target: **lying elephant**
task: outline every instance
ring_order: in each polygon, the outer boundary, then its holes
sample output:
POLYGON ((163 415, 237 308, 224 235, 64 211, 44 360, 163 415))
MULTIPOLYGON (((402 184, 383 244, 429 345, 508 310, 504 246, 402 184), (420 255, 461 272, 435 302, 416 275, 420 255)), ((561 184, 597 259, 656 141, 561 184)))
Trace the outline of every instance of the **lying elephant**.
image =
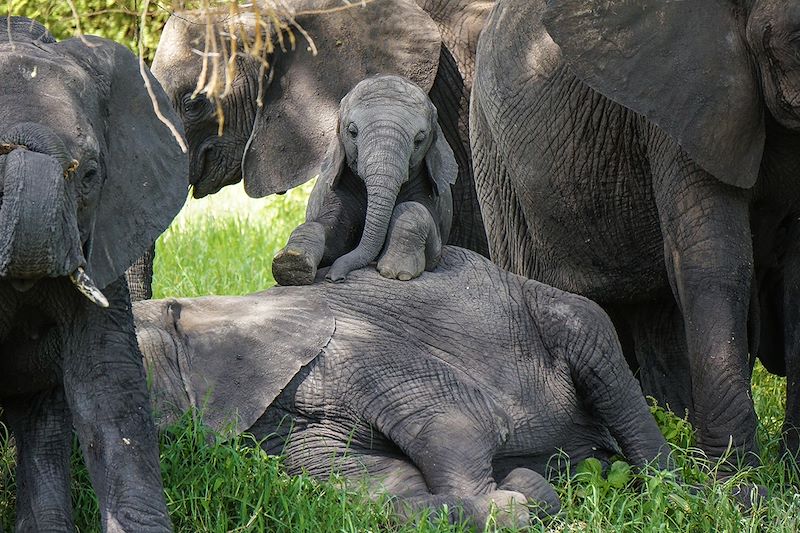
POLYGON ((552 512, 560 505, 552 488, 542 477, 550 457, 561 448, 573 461, 596 455, 604 459, 620 450, 636 466, 655 460, 661 468, 667 466, 666 444, 625 361, 609 318, 591 301, 504 271, 479 255, 460 248, 444 247, 439 268, 410 283, 399 284, 368 268, 352 272, 346 284, 319 283, 305 286, 278 287, 248 296, 158 300, 134 303, 140 348, 151 371, 154 404, 163 425, 190 407, 205 406, 205 422, 214 429, 224 429, 235 415, 235 430, 253 432, 269 453, 284 453, 290 473, 304 471, 324 479, 335 469, 350 479, 368 475, 372 487, 396 495, 402 510, 459 506, 477 524, 485 523, 493 500, 510 523, 527 523, 526 497, 539 502, 552 512))

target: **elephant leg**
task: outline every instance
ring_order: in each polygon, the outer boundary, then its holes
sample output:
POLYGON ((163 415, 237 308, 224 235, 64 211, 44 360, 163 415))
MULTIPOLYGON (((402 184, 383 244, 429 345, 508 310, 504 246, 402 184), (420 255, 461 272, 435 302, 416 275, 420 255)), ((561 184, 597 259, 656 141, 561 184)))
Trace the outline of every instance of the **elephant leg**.
POLYGON ((795 226, 788 240, 790 249, 786 253, 783 266, 783 296, 782 300, 783 316, 783 332, 786 378, 786 402, 785 417, 782 430, 782 440, 781 447, 783 452, 796 461, 800 461, 800 240, 800 228, 795 226))
POLYGON ((753 254, 747 192, 721 183, 694 163, 670 140, 662 139, 651 147, 651 166, 655 196, 663 236, 666 268, 674 296, 682 312, 691 373, 693 414, 697 432, 697 445, 713 460, 735 453, 733 459, 752 465, 758 464, 756 436, 756 416, 751 395, 748 353, 748 319, 753 271, 753 254))
POLYGON ((73 531, 69 462, 72 432, 69 413, 62 389, 58 388, 37 394, 14 398, 3 402, 6 417, 15 439, 17 455, 16 477, 17 485, 16 527, 17 532, 38 531, 73 531))
POLYGON ((395 208, 391 219, 384 248, 377 264, 378 271, 384 277, 406 281, 419 276, 423 270, 432 270, 437 265, 440 258, 442 245, 438 228, 431 214, 426 207, 417 202, 410 201, 398 204, 395 208))
POLYGON ((131 301, 137 301, 146 300, 152 298, 152 291, 153 269, 155 254, 155 242, 150 247, 125 273, 129 288, 131 301))
POLYGON ((273 259, 272 268, 273 276, 279 285, 304 285, 311 284, 315 278, 318 267, 330 265, 337 259, 355 248, 363 230, 366 207, 366 193, 350 184, 344 184, 335 190, 329 190, 327 183, 318 182, 310 196, 307 209, 306 222, 297 227, 292 233, 285 247, 277 253, 273 259))
POLYGON ((152 417, 142 358, 137 345, 130 303, 125 280, 121 277, 103 290, 111 306, 104 310, 81 298, 71 314, 71 322, 67 324, 67 352, 64 356, 64 385, 66 396, 93 486, 98 498, 103 530, 109 532, 125 531, 160 532, 172 530, 165 503, 159 465, 158 444, 152 417))
POLYGON ((637 466, 643 466, 654 461, 661 469, 670 467, 668 446, 648 408, 640 387, 627 365, 611 321, 597 305, 574 296, 575 302, 569 308, 569 317, 559 314, 550 316, 555 322, 551 328, 540 328, 544 332, 551 332, 544 339, 546 346, 555 351, 568 362, 573 382, 578 395, 586 406, 596 414, 618 443, 628 461, 637 466), (564 324, 571 324, 571 328, 565 330, 564 324))
POLYGON ((511 491, 520 493, 526 496, 528 500, 532 500, 537 508, 537 517, 543 518, 557 514, 561 508, 561 503, 556 493, 554 487, 540 474, 530 469, 518 467, 512 470, 507 475, 498 485, 498 489, 511 491))
POLYGON ((633 347, 637 360, 639 371, 637 376, 644 394, 655 398, 661 407, 666 407, 679 416, 684 417, 687 413, 691 414, 692 400, 691 375, 683 320, 679 308, 671 298, 666 301, 629 306, 626 313, 633 339, 633 347))
POLYGON ((324 254, 326 241, 325 228, 318 222, 306 222, 295 228, 285 246, 273 257, 272 270, 273 276, 277 283, 284 286, 291 285, 307 285, 312 283, 316 275, 317 268, 324 254))

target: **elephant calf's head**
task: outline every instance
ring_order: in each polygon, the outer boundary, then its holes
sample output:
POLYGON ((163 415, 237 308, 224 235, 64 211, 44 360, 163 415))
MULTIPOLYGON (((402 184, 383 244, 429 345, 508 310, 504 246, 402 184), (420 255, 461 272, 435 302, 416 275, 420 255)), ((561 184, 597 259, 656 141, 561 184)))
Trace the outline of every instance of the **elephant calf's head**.
POLYGON ((360 82, 342 99, 336 133, 330 145, 319 178, 331 188, 336 188, 347 171, 365 183, 367 195, 367 210, 362 238, 357 248, 338 260, 337 264, 347 265, 347 271, 362 267, 376 258, 384 244, 389 224, 401 187, 406 186, 414 189, 415 193, 433 199, 443 193, 450 194, 449 188, 456 180, 458 169, 452 150, 446 141, 437 120, 437 110, 423 90, 405 78, 394 76, 377 76, 360 82))

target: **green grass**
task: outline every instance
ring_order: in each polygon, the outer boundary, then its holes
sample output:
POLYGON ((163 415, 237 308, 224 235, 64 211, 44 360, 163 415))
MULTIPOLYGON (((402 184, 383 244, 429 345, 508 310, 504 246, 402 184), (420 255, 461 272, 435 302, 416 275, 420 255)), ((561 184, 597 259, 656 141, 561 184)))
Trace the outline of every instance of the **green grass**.
MULTIPOLYGON (((563 506, 562 514, 547 523, 534 523, 529 530, 553 532, 616 531, 646 532, 699 531, 719 532, 776 531, 794 532, 800 530, 800 480, 794 472, 788 474, 777 458, 779 432, 783 414, 785 380, 776 378, 757 366, 754 381, 754 401, 760 418, 759 437, 763 452, 764 466, 742 472, 735 481, 761 483, 770 489, 770 500, 743 514, 729 495, 733 484, 709 483, 709 468, 690 451, 694 435, 686 422, 662 410, 653 410, 661 427, 674 447, 675 462, 685 483, 679 484, 670 473, 635 474, 621 461, 605 472, 593 460, 574 467, 573 472, 555 481, 563 506)), ((345 487, 341 479, 319 482, 306 476, 288 477, 279 458, 267 456, 246 434, 226 443, 217 442, 189 416, 161 437, 161 464, 168 506, 177 532, 209 531, 350 532, 384 531, 467 532, 467 526, 450 526, 434 519, 403 525, 393 516, 388 498, 371 499, 357 487, 345 487)), ((260 200, 248 200, 239 187, 229 187, 210 199, 190 200, 169 230, 161 237, 157 248, 155 297, 212 294, 243 294, 271 286, 271 258, 302 218, 310 184, 283 196, 260 200)), ((98 531, 97 503, 78 452, 73 454, 73 497, 78 530, 98 531)), ((14 510, 13 446, 0 426, 0 528, 12 530, 14 510)))

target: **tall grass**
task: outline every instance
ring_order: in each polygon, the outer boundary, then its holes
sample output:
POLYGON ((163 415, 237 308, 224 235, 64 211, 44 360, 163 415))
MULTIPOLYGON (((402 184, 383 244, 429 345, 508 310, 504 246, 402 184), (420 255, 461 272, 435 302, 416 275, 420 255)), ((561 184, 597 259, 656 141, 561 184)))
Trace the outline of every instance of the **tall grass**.
MULTIPOLYGON (((661 472, 635 473, 623 462, 616 462, 606 472, 597 461, 586 461, 554 481, 563 504, 562 514, 545 523, 533 522, 530 531, 565 532, 696 532, 800 532, 800 478, 778 460, 778 437, 783 416, 784 380, 770 375, 757 364, 754 379, 754 400, 760 419, 758 435, 763 451, 764 466, 744 471, 730 483, 711 483, 710 468, 692 452, 693 435, 688 423, 660 409, 653 409, 660 426, 672 444, 682 484, 673 474, 661 472), (730 494, 736 484, 757 483, 767 486, 771 497, 748 512, 741 511, 730 494)), ((247 434, 225 443, 218 442, 189 416, 161 437, 161 464, 168 506, 177 532, 275 531, 282 532, 373 532, 382 531, 460 532, 469 530, 465 525, 450 526, 434 517, 405 525, 397 521, 387 498, 370 499, 359 487, 346 487, 340 478, 320 482, 305 476, 291 477, 286 474, 280 458, 267 456, 247 434)), ((302 221, 309 184, 282 197, 254 200, 246 198, 240 187, 228 187, 219 194, 203 200, 190 200, 157 245, 155 297, 250 293, 272 285, 271 258, 284 243, 291 230, 302 221)), ((73 498, 78 531, 98 531, 97 503, 78 452, 73 455, 73 498)), ((0 527, 10 530, 13 526, 14 506, 13 447, 0 426, 0 527)))

